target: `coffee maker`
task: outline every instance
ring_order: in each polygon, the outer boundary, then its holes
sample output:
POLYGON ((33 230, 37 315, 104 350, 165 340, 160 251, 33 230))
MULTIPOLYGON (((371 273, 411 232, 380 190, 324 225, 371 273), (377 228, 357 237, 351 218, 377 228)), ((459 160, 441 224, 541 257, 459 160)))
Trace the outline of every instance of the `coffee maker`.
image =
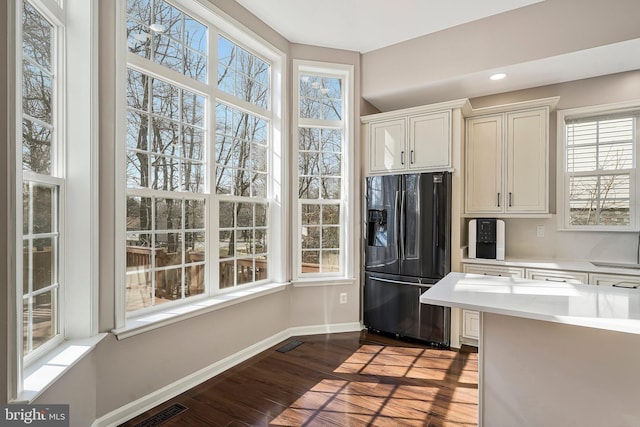
POLYGON ((505 254, 505 224, 503 220, 492 218, 483 218, 479 219, 473 219, 469 221, 469 233, 468 258, 480 258, 487 259, 504 260, 505 254))

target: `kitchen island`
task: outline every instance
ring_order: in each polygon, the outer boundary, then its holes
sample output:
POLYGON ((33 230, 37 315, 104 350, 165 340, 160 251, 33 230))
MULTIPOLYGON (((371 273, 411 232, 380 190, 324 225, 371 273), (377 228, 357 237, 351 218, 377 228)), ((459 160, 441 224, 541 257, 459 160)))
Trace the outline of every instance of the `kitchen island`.
POLYGON ((640 290, 590 285, 571 284, 458 273, 451 273, 421 296, 422 303, 474 310, 481 312, 479 350, 479 425, 487 427, 516 426, 640 426, 640 290))

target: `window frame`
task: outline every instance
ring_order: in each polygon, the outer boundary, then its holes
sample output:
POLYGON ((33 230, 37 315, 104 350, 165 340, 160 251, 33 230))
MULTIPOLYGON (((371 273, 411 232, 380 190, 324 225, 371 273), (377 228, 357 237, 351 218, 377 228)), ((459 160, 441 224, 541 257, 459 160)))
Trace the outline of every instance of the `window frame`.
MULTIPOLYGON (((142 331, 149 330, 180 318, 180 310, 172 310, 180 306, 192 306, 194 310, 208 310, 210 300, 219 295, 251 288, 258 290, 264 287, 266 281, 254 282, 222 289, 218 287, 219 275, 217 248, 219 229, 217 222, 219 198, 212 185, 215 174, 215 106, 217 101, 261 117, 266 115, 270 116, 269 140, 271 145, 269 156, 268 198, 269 202, 269 253, 277 253, 286 247, 286 243, 274 238, 286 229, 283 211, 287 206, 281 195, 285 184, 282 158, 286 157, 286 136, 283 130, 286 119, 283 115, 286 98, 286 91, 283 84, 286 73, 284 66, 286 57, 284 53, 239 23, 229 19, 226 14, 212 4, 182 0, 167 0, 168 3, 197 19, 208 27, 208 83, 198 82, 201 88, 208 91, 206 138, 206 188, 204 193, 197 193, 207 199, 205 230, 207 257, 205 279, 205 292, 201 295, 145 308, 134 313, 126 313, 125 288, 126 265, 123 248, 126 242, 125 207, 127 190, 125 169, 126 147, 120 142, 126 133, 126 71, 131 55, 126 47, 126 0, 119 0, 116 5, 116 85, 118 89, 116 113, 116 227, 115 250, 116 275, 115 294, 115 332, 120 336, 129 336, 136 329, 140 319, 148 319, 152 313, 168 312, 167 317, 157 316, 158 320, 148 328, 138 328, 142 331), (216 83, 218 62, 217 51, 218 36, 225 37, 271 65, 269 110, 265 110, 219 90, 216 83)), ((269 282, 282 283, 286 280, 285 263, 281 260, 269 259, 269 282)), ((176 73, 175 80, 189 78, 176 73)))
MULTIPOLYGON (((624 169, 629 175, 630 184, 629 193, 629 224, 625 226, 607 225, 570 225, 569 197, 570 191, 570 178, 572 174, 566 170, 568 153, 567 144, 567 120, 592 118, 595 120, 606 115, 620 115, 626 113, 637 112, 640 108, 640 100, 633 101, 560 110, 557 113, 557 201, 558 231, 616 232, 635 232, 640 231, 640 209, 638 205, 640 201, 640 186, 637 182, 640 150, 640 118, 635 118, 635 129, 632 160, 632 168, 624 169)), ((590 176, 612 175, 611 173, 594 171, 590 176)))
MULTIPOLYGON (((23 252, 24 237, 22 224, 24 220, 22 213, 23 199, 23 186, 26 182, 58 188, 55 202, 58 212, 54 213, 58 237, 57 250, 54 261, 58 283, 57 288, 55 321, 55 335, 29 354, 25 354, 21 342, 17 344, 20 358, 24 368, 33 364, 35 360, 50 352, 63 342, 65 335, 65 306, 64 302, 65 282, 64 266, 65 250, 65 184, 66 186, 64 157, 65 151, 65 110, 64 106, 65 80, 64 63, 65 23, 62 10, 56 8, 56 6, 35 0, 17 0, 16 5, 16 88, 22 88, 23 79, 22 66, 24 59, 22 52, 23 31, 22 26, 22 11, 25 3, 29 4, 52 25, 53 31, 51 75, 52 73, 52 111, 51 162, 49 175, 24 170, 22 162, 22 131, 23 109, 21 92, 16 94, 16 148, 15 153, 16 171, 22 171, 16 175, 16 203, 17 209, 16 246, 18 254, 23 252)), ((16 284, 18 323, 22 325, 24 313, 23 304, 24 298, 22 288, 23 284, 24 258, 16 255, 16 284)), ((20 337, 25 334, 20 329, 20 337)), ((37 294, 38 290, 28 294, 37 294)))
POLYGON ((14 108, 11 112, 9 148, 13 162, 10 192, 11 201, 9 208, 14 212, 11 250, 13 263, 10 274, 16 286, 9 286, 9 299, 16 302, 10 306, 8 392, 10 401, 31 401, 38 396, 78 360, 86 355, 105 334, 98 334, 98 286, 99 280, 98 201, 98 35, 95 29, 98 23, 98 0, 65 0, 63 5, 53 0, 29 0, 30 4, 54 26, 55 42, 52 48, 54 82, 53 121, 54 137, 51 176, 22 170, 22 13, 24 0, 10 0, 8 6, 8 25, 13 34, 9 44, 9 99, 14 108), (23 220, 23 182, 32 178, 37 182, 58 186, 58 273, 58 335, 27 355, 23 354, 22 338, 23 220), (70 357, 68 365, 56 367, 55 373, 42 369, 54 358, 75 344, 84 349, 70 357))
POLYGON ((332 283, 337 284, 351 283, 354 278, 355 249, 357 244, 354 235, 348 230, 357 230, 355 199, 355 175, 356 171, 354 129, 354 65, 303 60, 294 60, 292 84, 293 88, 292 129, 291 193, 292 205, 292 270, 293 282, 298 286, 332 283), (341 199, 300 199, 298 193, 298 173, 299 139, 299 129, 306 126, 315 127, 322 129, 341 129, 343 137, 341 157, 341 199), (324 272, 302 273, 302 223, 301 219, 302 205, 307 203, 317 205, 340 205, 340 269, 336 272, 324 272), (307 119, 300 118, 300 78, 306 74, 343 80, 342 96, 343 106, 343 116, 341 121, 329 120, 307 119))

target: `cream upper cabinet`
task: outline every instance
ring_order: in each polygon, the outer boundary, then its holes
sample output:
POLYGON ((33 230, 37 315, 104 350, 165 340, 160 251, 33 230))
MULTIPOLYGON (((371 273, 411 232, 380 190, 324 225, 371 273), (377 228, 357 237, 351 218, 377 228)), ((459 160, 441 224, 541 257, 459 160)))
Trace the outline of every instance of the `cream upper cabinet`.
POLYGON ((409 131, 409 141, 408 169, 439 169, 451 167, 450 111, 433 113, 408 117, 409 131))
POLYGON ((507 141, 506 146, 506 199, 504 204, 505 212, 548 213, 548 178, 549 174, 548 161, 549 154, 548 143, 548 123, 549 111, 548 108, 506 114, 507 141))
POLYGON ((369 125, 369 168, 371 173, 378 173, 390 171, 400 171, 405 169, 406 131, 406 120, 402 117, 401 119, 389 120, 378 122, 374 122, 369 125))
POLYGON ((549 106, 491 114, 468 118, 466 122, 467 136, 466 144, 465 203, 465 213, 472 214, 508 215, 513 214, 549 214, 549 150, 548 131, 549 106))
POLYGON ((424 172, 440 170, 450 170, 452 166, 452 132, 451 127, 452 107, 460 107, 453 104, 447 104, 445 109, 434 110, 434 106, 416 107, 408 109, 362 117, 362 121, 365 126, 364 133, 364 140, 366 156, 365 170, 367 174, 378 174, 398 172, 424 172))
POLYGON ((503 115, 493 115, 485 117, 471 118, 467 120, 467 144, 466 157, 467 161, 466 178, 466 211, 476 213, 498 213, 503 211, 502 195, 503 163, 503 115))

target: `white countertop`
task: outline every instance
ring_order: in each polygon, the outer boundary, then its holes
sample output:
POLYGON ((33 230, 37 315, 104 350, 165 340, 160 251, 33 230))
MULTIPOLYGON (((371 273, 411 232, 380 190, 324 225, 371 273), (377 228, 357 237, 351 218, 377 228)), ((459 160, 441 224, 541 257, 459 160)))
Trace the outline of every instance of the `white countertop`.
POLYGON ((420 297, 422 303, 446 306, 511 316, 636 334, 640 334, 640 289, 629 289, 604 286, 573 284, 460 273, 450 273, 420 297))
POLYGON ((622 275, 635 276, 640 276, 640 268, 628 268, 636 265, 635 264, 622 262, 617 266, 615 261, 593 261, 597 263, 604 264, 608 263, 611 265, 594 265, 591 261, 579 260, 553 259, 523 259, 507 257, 504 261, 478 258, 463 258, 461 263, 468 264, 476 264, 513 267, 526 268, 533 268, 555 270, 574 271, 622 275))

